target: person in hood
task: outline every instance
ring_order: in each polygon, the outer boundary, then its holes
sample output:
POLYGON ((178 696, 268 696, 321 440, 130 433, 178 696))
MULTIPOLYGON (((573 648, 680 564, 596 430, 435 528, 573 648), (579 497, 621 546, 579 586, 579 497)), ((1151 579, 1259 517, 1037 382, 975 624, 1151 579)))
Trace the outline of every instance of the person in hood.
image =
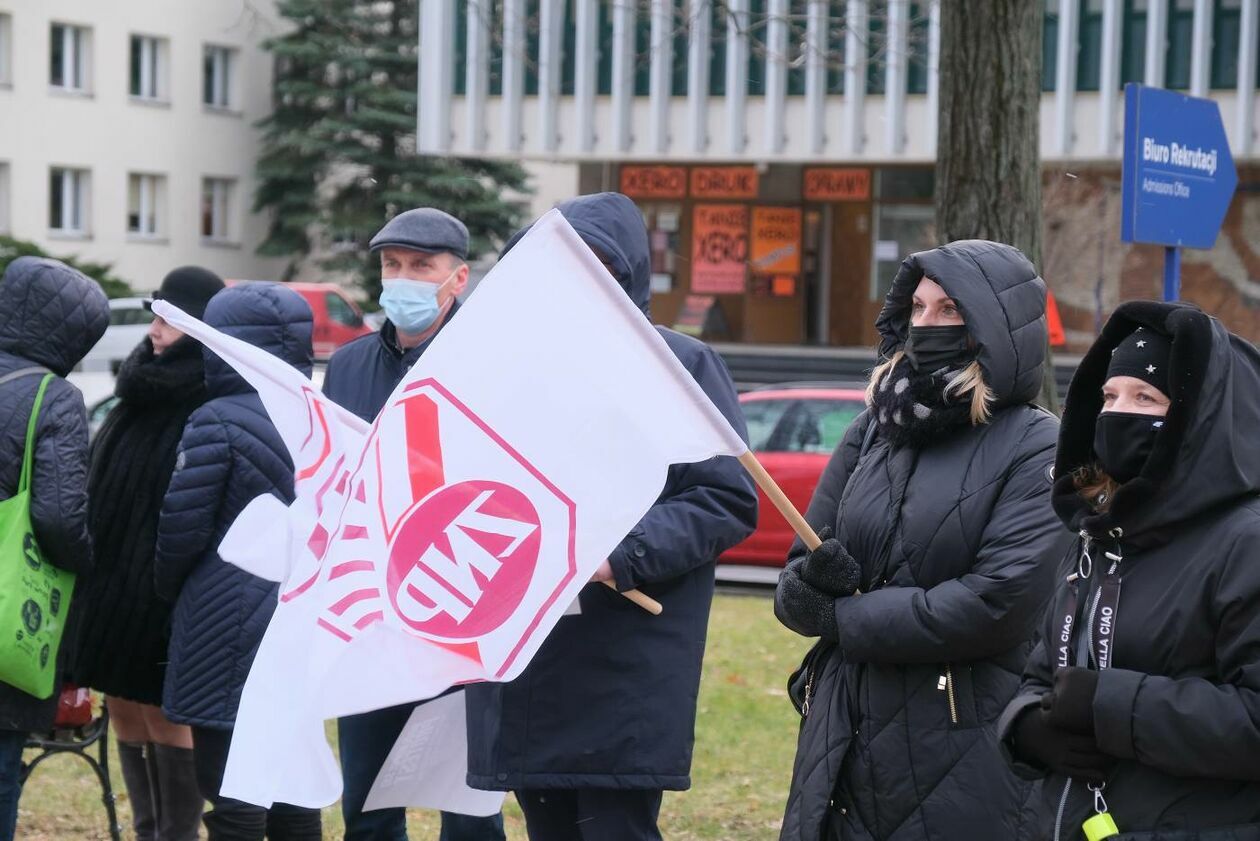
MULTIPOLYGON (((207 401, 190 415, 179 442, 173 475, 161 506, 156 541, 154 588, 158 596, 175 603, 161 709, 170 721, 191 726, 195 772, 202 796, 213 805, 203 818, 210 840, 261 841, 265 836, 300 841, 315 841, 321 837, 320 811, 277 803, 269 810, 219 795, 242 689, 278 599, 278 584, 255 576, 219 558, 217 548, 239 513, 259 494, 273 494, 287 504, 294 500, 294 470, 289 454, 255 390, 220 357, 203 348, 207 401)), ((211 298, 202 320, 213 328, 269 352, 308 376, 312 370, 312 312, 301 296, 277 283, 251 283, 227 289, 211 298)))
MULTIPOLYGON (((469 743, 469 784, 478 789, 513 791, 523 812, 532 841, 612 841, 662 838, 656 824, 663 791, 689 789, 697 694, 718 554, 749 536, 756 524, 757 498, 751 479, 734 458, 720 456, 700 463, 671 466, 659 498, 603 564, 580 594, 580 614, 562 617, 521 675, 509 683, 477 683, 466 688, 469 743), (603 584, 610 581, 617 590, 638 589, 662 603, 664 612, 655 617, 603 584)), ((650 251, 642 214, 629 198, 615 192, 572 198, 558 208, 639 308, 648 316, 650 251)), ((695 339, 658 326, 662 338, 733 427, 744 437, 745 426, 731 379, 719 355, 695 339)), ((614 388, 618 372, 609 371, 614 388)))
POLYGON ((1260 427, 1260 351, 1191 305, 1140 301, 1120 305, 1082 361, 1069 389, 1055 469, 1054 509, 1078 541, 1056 578, 1054 596, 1017 697, 1008 704, 999 732, 1019 773, 1040 779, 1048 817, 1029 839, 1084 839, 1086 821, 1134 841, 1241 841, 1260 838, 1260 517, 1260 453, 1254 436, 1260 427))
POLYGON ((1025 838, 1033 788, 1008 770, 995 737, 995 721, 1015 692, 1054 573, 1067 544, 1049 503, 1057 419, 1031 404, 1040 390, 1046 338, 1046 286, 1024 254, 1007 245, 975 239, 908 256, 894 280, 877 323, 884 362, 873 370, 867 390, 868 409, 852 424, 821 477, 804 517, 824 541, 810 553, 797 541, 777 586, 774 611, 783 624, 802 635, 820 638, 790 688, 802 720, 781 840, 874 839, 881 841, 1007 841, 1025 838))
MULTIPOLYGON (((204 804, 195 777, 190 729, 167 721, 160 708, 170 632, 170 605, 154 594, 154 563, 158 516, 175 464, 177 446, 189 416, 206 400, 202 345, 155 316, 146 336, 121 365, 114 390, 118 399, 92 443, 89 479, 89 528, 93 539, 94 569, 76 581, 75 599, 79 607, 74 662, 69 671, 74 683, 105 693, 138 841, 190 841, 197 838, 204 804)), ((205 269, 188 265, 168 272, 154 298, 166 300, 199 319, 212 297, 225 287, 221 278, 205 269)))
MULTIPOLYGON (((87 416, 81 393, 64 378, 102 336, 110 320, 107 298, 97 283, 57 260, 22 257, 11 262, 0 279, 0 499, 10 499, 18 489, 31 411, 43 377, 50 372, 56 375, 48 384, 36 423, 30 491, 30 518, 43 559, 62 569, 82 575, 91 568, 92 550, 88 529, 87 475, 88 453, 87 416)), ((42 701, 8 684, 0 683, 0 841, 14 838, 21 785, 21 756, 29 732, 50 730, 54 722, 59 692, 42 701)), ((71 655, 73 640, 63 637, 58 667, 71 655)), ((71 623, 80 599, 72 599, 68 619, 71 623)), ((60 667, 53 686, 60 686, 60 667)))
MULTIPOLYGON (((394 216, 370 241, 370 249, 381 258, 382 291, 380 302, 388 318, 378 333, 360 337, 337 350, 329 362, 322 390, 330 399, 370 423, 375 420, 390 395, 460 307, 457 298, 467 288, 469 235, 463 222, 436 208, 416 208, 394 216)), ((407 841, 405 808, 362 810, 374 782, 416 705, 405 704, 338 719, 339 757, 345 782, 342 803, 346 841, 407 841)), ((502 841, 505 837, 501 815, 481 817, 442 812, 440 841, 502 841)))

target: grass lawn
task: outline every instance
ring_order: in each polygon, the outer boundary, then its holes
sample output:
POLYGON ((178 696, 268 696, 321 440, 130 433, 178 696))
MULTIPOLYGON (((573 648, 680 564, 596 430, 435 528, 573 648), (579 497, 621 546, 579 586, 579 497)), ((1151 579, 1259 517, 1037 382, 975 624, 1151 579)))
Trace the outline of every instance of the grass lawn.
MULTIPOLYGON (((776 834, 786 795, 798 719, 785 694, 785 680, 807 648, 807 642, 782 628, 773 617, 769 598, 725 595, 715 599, 701 689, 691 792, 665 794, 660 826, 666 839, 740 841, 772 838, 776 834)), ((30 841, 109 838, 97 780, 85 763, 72 756, 58 756, 40 766, 30 780, 20 803, 18 837, 30 841)), ((438 821, 436 813, 410 810, 409 824, 412 841, 436 841, 438 821)), ((111 769, 124 836, 130 838, 130 812, 115 753, 111 748, 111 769)), ((525 841, 524 823, 515 802, 509 796, 505 811, 510 841, 525 841)), ((341 838, 342 823, 338 806, 324 809, 325 838, 341 838)), ((331 739, 335 724, 328 724, 331 739)))

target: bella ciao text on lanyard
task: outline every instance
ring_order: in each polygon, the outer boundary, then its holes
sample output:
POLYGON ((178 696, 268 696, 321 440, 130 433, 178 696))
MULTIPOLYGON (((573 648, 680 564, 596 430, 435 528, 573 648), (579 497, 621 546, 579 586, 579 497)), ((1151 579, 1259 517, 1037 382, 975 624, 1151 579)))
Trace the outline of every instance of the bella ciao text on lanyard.
POLYGON ((1122 559, 1118 544, 1114 552, 1106 551, 1103 556, 1110 562, 1098 585, 1094 587, 1094 562, 1090 553, 1092 541, 1087 536, 1081 551, 1077 572, 1068 578, 1076 584, 1077 594, 1074 613, 1065 615, 1059 641, 1058 664, 1062 668, 1071 665, 1088 668, 1091 664, 1099 670, 1110 668, 1112 664, 1121 581, 1119 571, 1122 559), (1075 630, 1075 659, 1070 655, 1075 630), (1082 632, 1082 623, 1086 629, 1082 632))

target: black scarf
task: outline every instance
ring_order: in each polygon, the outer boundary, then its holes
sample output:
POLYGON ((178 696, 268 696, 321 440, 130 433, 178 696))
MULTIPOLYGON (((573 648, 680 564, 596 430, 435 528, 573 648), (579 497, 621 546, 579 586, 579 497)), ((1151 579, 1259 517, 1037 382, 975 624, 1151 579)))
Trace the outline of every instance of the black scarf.
POLYGON ((971 425, 970 395, 955 395, 948 399, 944 395, 945 386, 959 370, 955 368, 946 368, 930 373, 915 370, 904 356, 881 381, 874 392, 872 409, 882 437, 894 446, 907 446, 919 449, 971 425))
POLYGON ((203 400, 205 390, 202 345, 190 337, 184 336, 171 345, 161 355, 155 355, 151 341, 147 337, 138 345, 120 367, 115 388, 118 397, 131 405, 149 405, 195 401, 199 403, 203 400))

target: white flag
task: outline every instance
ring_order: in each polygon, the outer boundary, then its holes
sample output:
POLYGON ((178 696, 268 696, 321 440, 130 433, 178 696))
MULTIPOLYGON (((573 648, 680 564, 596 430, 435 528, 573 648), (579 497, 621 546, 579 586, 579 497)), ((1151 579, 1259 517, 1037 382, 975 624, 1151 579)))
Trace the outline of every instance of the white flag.
POLYGON ((296 464, 296 501, 287 508, 273 497, 260 497, 242 513, 219 548, 225 560, 281 583, 278 605, 245 685, 222 790, 223 795, 268 807, 274 801, 321 808, 339 797, 342 780, 322 730, 325 719, 430 698, 452 685, 482 680, 506 681, 519 674, 592 574, 657 499, 671 464, 745 453, 747 447, 559 211, 550 211, 493 269, 399 385, 370 428, 314 391, 306 378, 266 353, 225 336, 160 301, 154 311, 219 354, 256 388, 296 464))

